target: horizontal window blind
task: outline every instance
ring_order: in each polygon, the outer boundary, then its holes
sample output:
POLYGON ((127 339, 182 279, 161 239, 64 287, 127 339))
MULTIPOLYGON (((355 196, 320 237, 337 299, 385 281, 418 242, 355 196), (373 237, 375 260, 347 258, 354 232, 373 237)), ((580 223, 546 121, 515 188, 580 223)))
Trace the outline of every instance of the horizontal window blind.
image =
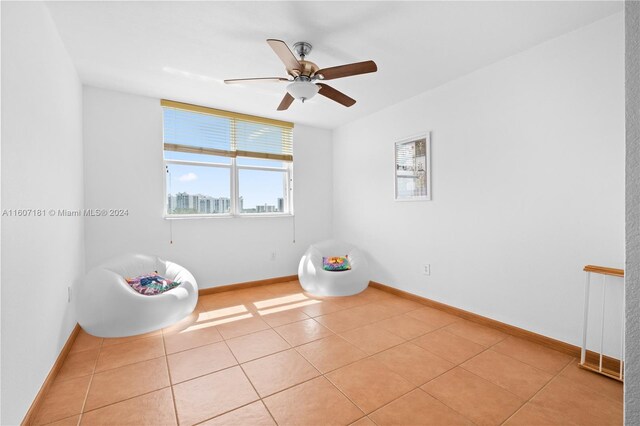
POLYGON ((164 149, 171 151, 198 153, 234 157, 239 156, 289 161, 293 161, 292 131, 293 123, 209 108, 166 100, 162 100, 164 124, 164 149))

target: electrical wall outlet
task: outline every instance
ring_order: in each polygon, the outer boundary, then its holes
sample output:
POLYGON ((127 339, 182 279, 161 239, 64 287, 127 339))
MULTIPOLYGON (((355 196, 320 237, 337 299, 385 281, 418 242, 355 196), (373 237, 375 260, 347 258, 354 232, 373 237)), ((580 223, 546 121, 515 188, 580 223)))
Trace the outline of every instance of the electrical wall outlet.
POLYGON ((72 298, 72 289, 69 285, 68 290, 68 303, 70 303, 72 298))
POLYGON ((431 271, 431 269, 430 264, 426 264, 424 265, 423 266, 423 275, 430 275, 431 271))

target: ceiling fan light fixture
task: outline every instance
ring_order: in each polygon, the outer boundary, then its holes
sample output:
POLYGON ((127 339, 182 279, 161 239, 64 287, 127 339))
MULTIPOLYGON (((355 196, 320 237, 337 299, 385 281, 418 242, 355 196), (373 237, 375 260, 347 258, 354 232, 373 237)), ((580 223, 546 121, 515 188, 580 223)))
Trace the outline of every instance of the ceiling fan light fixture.
POLYGON ((330 80, 370 73, 377 71, 377 65, 372 60, 342 65, 326 68, 320 68, 314 63, 306 60, 306 56, 311 52, 312 46, 306 42, 297 42, 292 46, 301 59, 297 58, 284 41, 276 39, 266 39, 269 45, 285 66, 289 78, 279 77, 271 77, 232 79, 225 80, 226 84, 250 82, 263 82, 267 81, 278 82, 289 82, 286 93, 277 108, 278 112, 287 110, 296 99, 304 102, 318 94, 347 107, 353 106, 357 101, 323 82, 326 80, 330 80))
POLYGON ((288 85, 286 89, 289 94, 294 98, 302 101, 303 102, 314 97, 321 88, 311 81, 295 81, 288 85))

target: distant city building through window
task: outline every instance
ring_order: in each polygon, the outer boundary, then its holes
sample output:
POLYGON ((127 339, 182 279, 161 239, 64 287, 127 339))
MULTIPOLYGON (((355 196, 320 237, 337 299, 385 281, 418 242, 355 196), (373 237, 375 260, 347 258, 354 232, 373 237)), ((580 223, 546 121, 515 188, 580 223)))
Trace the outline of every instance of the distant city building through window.
POLYGON ((292 170, 293 164, 291 123, 163 100, 164 160, 166 172, 165 214, 170 217, 261 215, 293 214, 292 188, 292 170))

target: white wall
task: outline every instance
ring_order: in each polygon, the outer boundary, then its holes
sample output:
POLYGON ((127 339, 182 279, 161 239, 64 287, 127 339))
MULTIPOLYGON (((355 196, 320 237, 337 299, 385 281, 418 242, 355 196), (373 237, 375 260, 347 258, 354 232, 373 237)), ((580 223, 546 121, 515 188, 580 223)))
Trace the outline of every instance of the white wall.
MULTIPOLYGON (((29 2, 23 3, 1 2, 2 68, 2 146, 2 209, 79 209, 83 207, 82 172, 82 89, 77 75, 45 6, 41 3, 29 2)), ((2 217, 2 338, 2 416, 0 422, 4 425, 18 424, 23 418, 75 324, 75 314, 67 300, 67 287, 83 274, 83 223, 81 217, 2 217)))
MULTIPOLYGON (((589 263, 622 268, 624 260, 624 84, 623 17, 618 14, 545 43, 340 128, 334 132, 334 234, 361 246, 372 256, 372 279, 395 287, 577 345, 579 341, 582 313, 584 276, 580 268, 589 263), (394 141, 430 129, 432 137, 433 202, 393 202, 394 141), (431 264, 431 276, 422 275, 422 264, 431 264)), ((620 305, 610 323, 620 322, 620 305)))
POLYGON ((331 228, 331 175, 331 132, 303 126, 294 127, 294 191, 296 242, 293 243, 293 217, 167 220, 162 218, 165 174, 162 159, 162 112, 159 100, 84 86, 85 199, 87 208, 120 208, 129 210, 129 217, 103 218, 86 218, 87 269, 113 256, 126 252, 138 252, 156 254, 182 264, 192 272, 201 288, 295 274, 300 257, 310 243, 329 237, 331 228), (271 251, 277 252, 275 261, 270 260, 271 251), (173 244, 169 243, 173 227, 173 244))

